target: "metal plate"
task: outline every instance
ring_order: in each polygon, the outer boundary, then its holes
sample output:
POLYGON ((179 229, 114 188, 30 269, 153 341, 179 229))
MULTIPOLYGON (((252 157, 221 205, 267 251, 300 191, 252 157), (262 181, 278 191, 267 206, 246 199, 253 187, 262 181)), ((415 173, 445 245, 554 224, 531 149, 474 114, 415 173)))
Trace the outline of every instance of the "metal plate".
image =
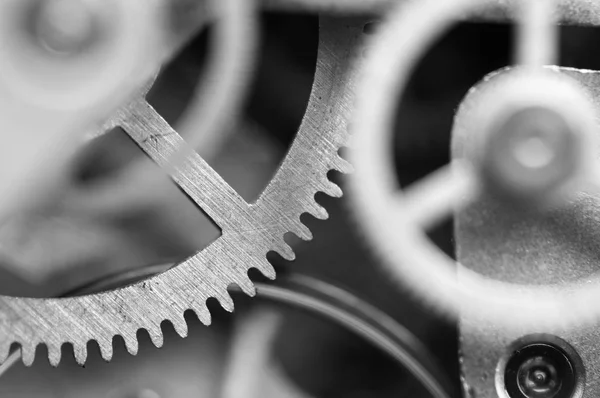
MULTIPOLYGON (((458 261, 470 269, 499 280, 523 284, 558 284, 566 282, 586 284, 600 268, 600 198, 581 194, 564 208, 542 216, 522 213, 506 204, 496 201, 489 197, 482 198, 456 216, 455 224, 458 261)), ((496 369, 501 358, 507 351, 512 342, 525 335, 536 333, 549 333, 560 337, 568 342, 581 356, 586 374, 584 397, 600 397, 600 331, 593 327, 570 330, 540 330, 533 327, 501 333, 492 323, 476 323, 463 316, 460 326, 461 361, 464 387, 467 397, 485 398, 498 397, 495 382, 496 369)), ((482 92, 493 85, 494 76, 471 91, 463 102, 455 120, 453 135, 453 158, 460 157, 469 147, 468 135, 478 133, 468 128, 472 106, 482 92)), ((600 72, 560 68, 560 73, 566 73, 581 83, 591 96, 595 106, 600 112, 600 72)), ((499 74, 511 73, 509 68, 499 74)))

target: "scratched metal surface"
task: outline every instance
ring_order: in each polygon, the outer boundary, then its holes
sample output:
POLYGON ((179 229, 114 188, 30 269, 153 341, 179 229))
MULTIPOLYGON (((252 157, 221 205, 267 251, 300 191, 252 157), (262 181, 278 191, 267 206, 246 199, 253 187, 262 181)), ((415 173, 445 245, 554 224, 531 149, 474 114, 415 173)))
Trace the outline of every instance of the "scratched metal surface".
MULTIPOLYGON (((265 256, 273 250, 288 259, 294 259, 294 253, 284 240, 284 234, 292 232, 304 239, 311 239, 311 233, 300 220, 300 215, 307 213, 322 219, 327 218, 327 211, 314 201, 316 192, 323 192, 331 196, 341 196, 341 189, 326 178, 330 169, 348 173, 350 166, 337 153, 347 140, 346 115, 352 100, 351 64, 355 42, 361 37, 362 25, 322 20, 317 71, 307 113, 296 137, 283 163, 271 182, 255 203, 248 203, 234 190, 198 155, 190 150, 186 159, 172 174, 174 180, 222 230, 222 236, 205 249, 171 270, 149 280, 115 291, 75 298, 43 299, 0 297, 0 361, 5 359, 13 342, 22 345, 23 360, 27 365, 33 362, 37 344, 47 344, 50 363, 56 365, 60 361, 62 343, 72 343, 77 363, 84 363, 87 356, 86 344, 91 340, 98 341, 103 359, 110 360, 113 349, 112 340, 115 335, 122 336, 130 353, 138 351, 136 331, 146 328, 155 346, 161 346, 163 340, 160 323, 168 319, 180 335, 187 335, 187 326, 182 313, 193 310, 204 324, 210 324, 210 314, 206 305, 206 299, 216 298, 225 309, 232 311, 233 303, 226 289, 229 285, 236 284, 249 295, 254 294, 254 287, 247 274, 249 269, 256 268, 269 277, 275 277, 274 269, 265 256)), ((116 119, 145 152, 161 165, 185 141, 140 97, 119 111, 116 119)))
MULTIPOLYGON (((512 209, 505 203, 499 203, 490 198, 483 198, 456 216, 455 221, 457 256, 460 263, 478 272, 503 281, 524 284, 558 284, 566 282, 586 284, 600 268, 600 198, 581 194, 565 208, 543 216, 524 214, 512 209)), ((464 386, 467 397, 488 398, 497 397, 495 382, 496 367, 500 358, 514 340, 528 334, 537 333, 549 333, 561 337, 573 346, 581 356, 586 374, 584 397, 600 397, 600 332, 596 327, 580 328, 571 331, 528 329, 517 330, 502 334, 491 324, 475 323, 463 317, 460 326, 461 362, 464 386)), ((478 99, 482 92, 493 86, 499 76, 495 75, 482 83, 468 94, 456 116, 453 134, 453 157, 461 157, 470 150, 468 136, 478 132, 469 127, 478 99)), ((600 72, 560 68, 561 72, 570 75, 581 83, 591 95, 600 115, 600 72)), ((511 73, 508 69, 499 74, 511 73)))

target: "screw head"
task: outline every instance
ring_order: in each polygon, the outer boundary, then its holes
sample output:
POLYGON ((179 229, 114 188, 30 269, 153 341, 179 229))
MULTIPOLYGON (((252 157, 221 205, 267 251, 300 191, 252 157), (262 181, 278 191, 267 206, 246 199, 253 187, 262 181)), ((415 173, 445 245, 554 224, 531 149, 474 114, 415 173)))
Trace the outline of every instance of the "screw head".
POLYGON ((516 349, 511 355, 506 364, 504 375, 505 390, 510 398, 571 398, 576 390, 576 371, 571 360, 565 351, 554 345, 547 343, 532 343, 516 349))
POLYGON ((542 356, 536 356, 525 361, 519 368, 517 376, 520 390, 527 396, 536 397, 554 397, 560 390, 562 386, 562 380, 559 378, 556 363, 550 358, 542 356))

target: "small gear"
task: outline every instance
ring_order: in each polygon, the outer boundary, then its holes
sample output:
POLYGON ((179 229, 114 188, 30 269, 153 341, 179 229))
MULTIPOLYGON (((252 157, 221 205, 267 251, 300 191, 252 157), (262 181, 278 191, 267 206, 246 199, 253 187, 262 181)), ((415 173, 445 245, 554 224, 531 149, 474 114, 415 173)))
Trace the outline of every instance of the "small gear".
MULTIPOLYGON (((347 118, 353 96, 350 68, 357 44, 362 34, 362 24, 345 21, 322 19, 320 42, 314 85, 307 111, 296 137, 279 170, 255 203, 247 203, 195 152, 188 148, 186 158, 171 169, 173 180, 222 229, 222 235, 207 248, 160 275, 121 289, 87 296, 53 299, 40 299, 0 296, 0 362, 5 361, 14 343, 20 345, 24 363, 29 366, 34 362, 36 346, 46 344, 50 363, 55 366, 60 362, 62 344, 71 344, 77 363, 85 364, 88 342, 94 340, 98 343, 102 357, 110 361, 113 350, 113 337, 121 335, 129 352, 134 354, 138 351, 137 331, 144 328, 158 348, 163 342, 161 323, 168 319, 181 336, 188 334, 183 312, 192 310, 205 325, 211 324, 211 317, 205 301, 215 297, 227 311, 233 311, 233 302, 227 290, 230 285, 236 285, 249 295, 254 295, 255 288, 247 273, 254 267, 270 278, 276 277, 274 269, 267 259, 268 252, 277 252, 288 260, 294 259, 294 252, 284 240, 285 233, 291 232, 306 240, 313 238, 311 232, 299 219, 304 212, 325 220, 329 215, 315 200, 315 193, 322 192, 335 197, 342 196, 342 190, 328 179, 327 173, 333 170, 346 173, 351 169, 350 164, 339 156, 338 151, 348 141, 347 118)), ((171 156, 185 146, 183 138, 142 98, 135 99, 118 112, 118 123, 159 166, 170 166, 171 156)))

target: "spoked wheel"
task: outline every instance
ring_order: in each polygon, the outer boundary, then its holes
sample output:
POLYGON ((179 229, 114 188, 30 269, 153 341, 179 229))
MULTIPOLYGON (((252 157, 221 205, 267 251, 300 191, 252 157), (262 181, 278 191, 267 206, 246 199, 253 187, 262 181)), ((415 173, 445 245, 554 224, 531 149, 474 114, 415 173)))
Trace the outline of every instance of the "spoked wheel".
POLYGON ((555 63, 557 39, 553 2, 544 0, 518 1, 520 16, 516 38, 516 61, 519 66, 510 76, 500 81, 481 100, 480 111, 476 115, 474 138, 464 157, 401 192, 394 174, 391 144, 393 113, 413 67, 423 51, 453 23, 484 4, 476 0, 436 1, 428 0, 398 7, 375 37, 357 93, 358 104, 354 120, 354 140, 350 157, 357 171, 349 177, 349 186, 356 216, 370 243, 394 276, 443 313, 455 317, 460 313, 473 319, 487 320, 504 327, 539 326, 569 326, 597 320, 600 315, 600 291, 596 283, 554 286, 524 286, 490 279, 460 266, 460 282, 456 276, 456 263, 428 241, 423 231, 476 200, 482 194, 500 195, 531 211, 540 211, 566 202, 570 193, 596 186, 595 141, 595 113, 585 92, 576 82, 542 66, 555 63))

